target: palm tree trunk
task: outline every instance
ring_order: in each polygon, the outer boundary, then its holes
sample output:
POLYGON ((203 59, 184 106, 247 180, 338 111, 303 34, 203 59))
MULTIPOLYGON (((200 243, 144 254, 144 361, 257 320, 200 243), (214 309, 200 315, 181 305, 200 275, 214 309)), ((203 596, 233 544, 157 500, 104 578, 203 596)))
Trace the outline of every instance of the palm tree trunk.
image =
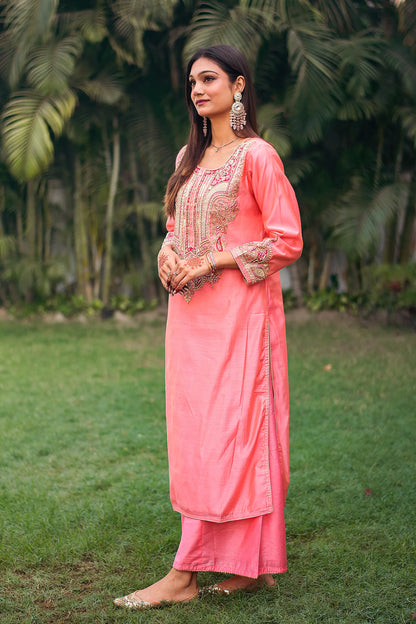
POLYGON ((323 268, 322 271, 320 278, 319 285, 319 291, 323 291, 326 289, 328 281, 332 256, 331 252, 327 251, 325 255, 323 268))
MULTIPOLYGON (((385 228, 385 239, 383 255, 383 262, 387 264, 391 264, 395 262, 397 258, 398 216, 396 213, 391 219, 385 228)), ((394 178, 395 182, 399 181, 402 163, 403 159, 404 141, 403 133, 401 133, 395 162, 394 178)))
POLYGON ((44 234, 43 255, 45 262, 49 262, 51 257, 51 250, 52 228, 52 221, 50 208, 47 197, 47 194, 45 194, 44 209, 44 234))
POLYGON ((416 203, 416 182, 415 175, 414 173, 410 186, 409 196, 400 240, 399 258, 400 264, 405 264, 410 261, 414 253, 415 237, 416 203))
POLYGON ((23 225, 22 208, 20 202, 16 205, 16 224, 17 246, 19 254, 23 255, 25 250, 23 230, 23 225))
POLYGON ((5 190, 3 186, 1 186, 0 189, 0 236, 4 236, 4 230, 2 214, 5 208, 5 190))
POLYGON ((291 282, 296 301, 298 307, 303 307, 304 303, 303 292, 300 276, 299 269, 299 263, 293 263, 289 267, 291 282))
POLYGON ((178 91, 182 83, 181 76, 178 70, 176 53, 175 52, 175 45, 178 36, 177 29, 172 29, 169 34, 168 43, 169 56, 170 68, 171 84, 174 91, 178 91))
POLYGON ((136 213, 137 225, 137 230, 140 246, 140 254, 142 262, 145 263, 146 259, 149 255, 149 246, 147 238, 145 234, 145 225, 142 211, 140 209, 141 198, 139 193, 138 178, 137 164, 135 156, 135 152, 131 137, 128 138, 128 152, 130 175, 132 180, 133 196, 133 201, 136 213))
POLYGON ((43 257, 43 214, 39 209, 36 216, 36 256, 40 261, 43 257))
POLYGON ((313 293, 314 289, 315 277, 315 273, 317 261, 317 255, 318 247, 315 241, 312 241, 309 257, 308 272, 307 283, 308 293, 313 293))
POLYGON ((94 273, 93 290, 93 299, 99 299, 100 295, 100 277, 102 274, 103 260, 104 252, 102 244, 98 245, 97 246, 96 241, 93 245, 92 254, 92 264, 94 273))
POLYGON ((77 291, 84 296, 89 303, 92 299, 92 294, 89 276, 88 244, 87 240, 85 218, 84 210, 85 204, 82 192, 81 169, 81 163, 78 154, 74 155, 74 193, 73 197, 74 203, 74 223, 75 255, 77 279, 77 291))
POLYGON ((384 126, 380 126, 378 132, 378 144, 376 160, 376 165, 374 181, 374 189, 378 189, 379 186, 382 167, 382 162, 384 143, 384 126))
MULTIPOLYGON (((158 287, 153 275, 152 266, 153 260, 151 246, 149 243, 149 236, 146 230, 146 225, 143 212, 140 207, 141 199, 139 192, 137 166, 134 148, 130 137, 128 141, 128 150, 130 173, 132 179, 133 191, 133 199, 136 211, 137 227, 137 231, 139 242, 142 267, 142 272, 144 276, 148 276, 145 286, 146 293, 145 294, 149 299, 153 299, 157 298, 158 292, 158 287)), ((154 241, 157 236, 157 220, 152 220, 151 227, 150 240, 154 241)))
POLYGON ((120 135, 118 127, 118 120, 115 116, 113 119, 113 154, 111 174, 109 193, 108 197, 106 215, 106 256, 104 268, 103 287, 103 295, 102 297, 104 304, 108 305, 110 288, 112 268, 113 225, 114 206, 118 183, 120 167, 120 135))
POLYGON ((26 189, 26 238, 27 248, 26 246, 27 256, 31 259, 35 259, 36 230, 36 212, 35 191, 35 187, 33 179, 27 182, 26 189))

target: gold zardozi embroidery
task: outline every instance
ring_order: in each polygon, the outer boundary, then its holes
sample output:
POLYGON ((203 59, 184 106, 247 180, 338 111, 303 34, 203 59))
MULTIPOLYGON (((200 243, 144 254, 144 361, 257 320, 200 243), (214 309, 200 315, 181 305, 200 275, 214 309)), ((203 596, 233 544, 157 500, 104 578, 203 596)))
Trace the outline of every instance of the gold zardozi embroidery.
POLYGON ((261 241, 242 244, 233 250, 233 255, 243 264, 244 268, 250 279, 250 283, 253 284, 266 278, 269 271, 269 265, 273 252, 273 243, 277 240, 269 238, 261 241))
MULTIPOLYGON (((251 139, 241 144, 227 162, 219 169, 211 170, 198 167, 180 189, 176 201, 175 224, 174 232, 165 239, 165 244, 170 244, 181 258, 187 259, 204 256, 209 251, 222 251, 226 249, 226 231, 230 222, 234 220, 238 213, 237 195, 244 165, 245 156, 251 139)), ((206 283, 213 285, 219 279, 221 272, 214 274, 208 274, 190 281, 185 289, 181 291, 186 301, 190 301, 194 293, 206 283)))

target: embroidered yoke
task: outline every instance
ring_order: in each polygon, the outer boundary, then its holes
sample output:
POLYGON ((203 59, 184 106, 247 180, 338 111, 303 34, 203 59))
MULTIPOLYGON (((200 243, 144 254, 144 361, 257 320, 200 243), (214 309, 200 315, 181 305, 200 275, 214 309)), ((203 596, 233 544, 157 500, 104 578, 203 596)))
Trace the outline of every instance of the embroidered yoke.
POLYGON ((279 270, 299 257, 302 246, 299 213, 293 190, 283 172, 281 161, 273 148, 263 140, 256 138, 242 142, 224 166, 212 171, 198 166, 177 195, 175 219, 168 219, 168 232, 164 244, 172 245, 181 257, 200 257, 210 250, 230 250, 239 269, 225 269, 217 277, 205 276, 191 282, 183 293, 170 298, 166 335, 166 381, 167 425, 171 500, 174 509, 191 518, 219 522, 250 518, 270 513, 275 506, 283 507, 288 485, 288 395, 285 332, 279 270), (277 444, 283 490, 282 501, 273 501, 269 463, 269 416, 274 413, 276 417, 277 444))

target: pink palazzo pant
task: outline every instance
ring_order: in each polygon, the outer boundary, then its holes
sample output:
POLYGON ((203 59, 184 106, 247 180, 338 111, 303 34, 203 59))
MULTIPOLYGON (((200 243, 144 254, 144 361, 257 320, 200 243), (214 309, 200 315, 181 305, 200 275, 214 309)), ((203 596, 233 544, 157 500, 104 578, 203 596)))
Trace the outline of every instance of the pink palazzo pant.
POLYGON ((281 573, 287 571, 285 526, 284 519, 284 498, 281 480, 273 395, 270 399, 269 432, 269 459, 273 506, 274 512, 256 517, 219 523, 195 519, 182 515, 182 538, 173 565, 176 570, 197 571, 214 571, 240 575, 255 578, 262 574, 271 573, 281 573))

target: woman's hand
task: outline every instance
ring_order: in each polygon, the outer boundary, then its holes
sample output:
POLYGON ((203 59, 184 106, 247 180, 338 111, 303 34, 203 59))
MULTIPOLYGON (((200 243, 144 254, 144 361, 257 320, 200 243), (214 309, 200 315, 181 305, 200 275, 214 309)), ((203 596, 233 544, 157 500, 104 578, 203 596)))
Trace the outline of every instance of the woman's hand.
POLYGON ((173 274, 176 270, 177 265, 180 261, 180 258, 170 245, 165 245, 160 251, 158 255, 158 267, 159 277, 164 287, 168 292, 172 294, 171 278, 173 274))
POLYGON ((182 290, 189 281, 207 274, 211 272, 211 269, 208 263, 206 256, 198 256, 179 260, 170 277, 170 285, 173 291, 173 294, 182 290))
MULTIPOLYGON (((160 250, 158 258, 159 276, 164 287, 171 295, 184 289, 189 281, 210 273, 212 269, 207 259, 206 255, 182 259, 178 255, 171 246, 167 245, 160 250)), ((235 260, 230 251, 224 251, 222 252, 214 252, 212 257, 216 271, 228 268, 234 269, 238 268, 235 260)))

